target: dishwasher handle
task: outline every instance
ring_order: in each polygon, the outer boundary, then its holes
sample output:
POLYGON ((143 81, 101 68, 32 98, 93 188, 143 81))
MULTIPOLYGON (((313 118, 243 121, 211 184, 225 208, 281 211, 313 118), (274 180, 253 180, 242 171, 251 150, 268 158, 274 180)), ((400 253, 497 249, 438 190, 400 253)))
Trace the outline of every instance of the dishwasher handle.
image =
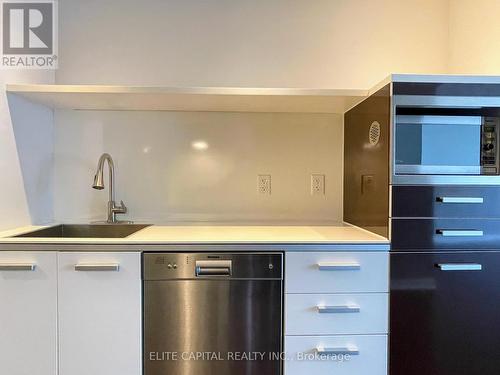
POLYGON ((232 260, 196 260, 196 277, 203 276, 231 276, 232 272, 232 260))

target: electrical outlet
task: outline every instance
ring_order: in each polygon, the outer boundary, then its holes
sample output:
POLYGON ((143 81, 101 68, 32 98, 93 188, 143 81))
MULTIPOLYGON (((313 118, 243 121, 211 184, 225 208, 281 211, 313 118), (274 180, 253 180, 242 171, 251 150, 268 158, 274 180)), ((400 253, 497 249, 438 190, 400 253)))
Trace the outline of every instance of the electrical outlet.
POLYGON ((321 174, 312 174, 311 177, 311 195, 325 195, 325 175, 321 174))
POLYGON ((270 195, 271 193, 271 175, 258 175, 258 184, 257 188, 259 193, 262 194, 270 195))

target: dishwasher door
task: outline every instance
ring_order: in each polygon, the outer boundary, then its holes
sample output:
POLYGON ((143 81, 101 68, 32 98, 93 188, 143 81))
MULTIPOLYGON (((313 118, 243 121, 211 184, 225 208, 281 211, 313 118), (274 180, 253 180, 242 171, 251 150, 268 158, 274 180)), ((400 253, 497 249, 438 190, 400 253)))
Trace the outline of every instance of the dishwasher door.
POLYGON ((203 375, 207 374, 228 375, 280 375, 282 366, 279 355, 282 349, 282 254, 189 254, 147 253, 144 257, 144 375, 203 375))

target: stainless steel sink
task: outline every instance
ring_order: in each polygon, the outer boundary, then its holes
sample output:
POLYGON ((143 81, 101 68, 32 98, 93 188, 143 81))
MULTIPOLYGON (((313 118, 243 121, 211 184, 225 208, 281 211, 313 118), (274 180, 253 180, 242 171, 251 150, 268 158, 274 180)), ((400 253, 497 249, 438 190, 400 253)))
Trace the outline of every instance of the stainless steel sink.
POLYGON ((135 224, 81 224, 64 224, 42 229, 14 236, 15 237, 48 238, 124 238, 151 225, 135 224))

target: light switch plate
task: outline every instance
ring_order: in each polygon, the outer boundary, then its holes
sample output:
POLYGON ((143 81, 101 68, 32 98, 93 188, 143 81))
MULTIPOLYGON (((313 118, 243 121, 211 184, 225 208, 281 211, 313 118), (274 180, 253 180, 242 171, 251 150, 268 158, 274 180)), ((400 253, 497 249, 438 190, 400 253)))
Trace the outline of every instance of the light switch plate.
POLYGON ((375 179, 373 175, 362 175, 361 178, 361 190, 362 194, 368 193, 374 191, 375 189, 375 179))

